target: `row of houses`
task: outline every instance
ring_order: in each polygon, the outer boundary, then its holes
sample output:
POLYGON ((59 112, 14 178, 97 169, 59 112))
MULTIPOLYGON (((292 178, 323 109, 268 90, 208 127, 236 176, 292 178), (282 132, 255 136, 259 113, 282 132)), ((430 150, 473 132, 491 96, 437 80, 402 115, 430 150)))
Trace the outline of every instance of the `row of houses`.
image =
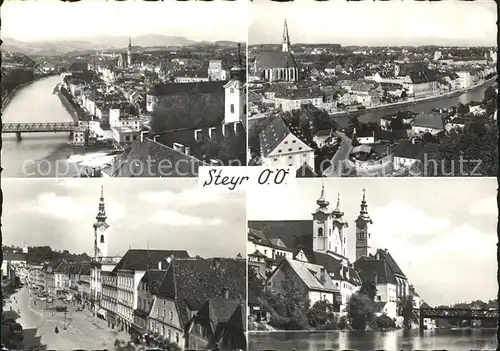
POLYGON ((28 283, 54 297, 70 295, 79 302, 90 307, 96 317, 107 320, 108 327, 129 333, 133 340, 140 341, 145 338, 158 345, 168 342, 178 344, 182 349, 201 350, 217 345, 223 350, 246 349, 245 331, 246 327, 246 263, 244 259, 190 257, 186 251, 153 250, 143 250, 129 249, 122 258, 105 257, 97 258, 89 262, 74 262, 56 261, 37 266, 30 266, 28 283))

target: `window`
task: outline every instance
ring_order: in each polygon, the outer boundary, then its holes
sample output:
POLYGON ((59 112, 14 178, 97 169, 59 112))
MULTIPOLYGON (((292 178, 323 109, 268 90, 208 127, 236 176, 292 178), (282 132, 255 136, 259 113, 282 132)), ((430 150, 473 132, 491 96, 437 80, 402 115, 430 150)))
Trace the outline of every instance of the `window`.
POLYGON ((298 150, 302 150, 302 147, 299 147, 298 150))
POLYGON ((323 237, 323 228, 318 228, 318 237, 323 237))
POLYGON ((171 330, 168 330, 168 340, 172 339, 171 338, 171 330))
POLYGON ((200 129, 194 131, 195 134, 194 135, 196 141, 201 141, 202 139, 202 130, 200 129))
POLYGON ((283 150, 278 150, 278 153, 281 153, 282 151, 283 150))
POLYGON ((292 159, 292 156, 287 157, 290 159, 292 159))
POLYGON ((230 107, 230 113, 234 113, 234 104, 231 104, 230 107))
POLYGON ((291 152, 292 150, 292 148, 289 148, 288 151, 291 152))
POLYGON ((173 313, 174 312, 170 311, 169 315, 171 322, 173 319, 173 313))
POLYGON ((296 143, 296 140, 293 140, 292 143, 296 143))
POLYGON ((166 309, 163 309, 163 319, 167 318, 166 317, 166 309))
POLYGON ((209 137, 211 138, 215 137, 216 132, 216 128, 214 127, 213 127, 209 129, 209 137))
POLYGON ((179 343, 179 333, 175 333, 175 340, 178 345, 179 343))
POLYGON ((244 106, 243 112, 246 116, 247 110, 247 106, 245 103, 244 106))

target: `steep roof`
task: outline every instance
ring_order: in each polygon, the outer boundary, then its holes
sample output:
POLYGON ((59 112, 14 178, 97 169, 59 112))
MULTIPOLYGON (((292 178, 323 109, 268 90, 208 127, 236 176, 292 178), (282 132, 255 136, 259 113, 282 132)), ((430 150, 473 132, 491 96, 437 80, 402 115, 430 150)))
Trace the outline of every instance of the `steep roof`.
POLYGON ((300 178, 301 177, 308 178, 312 178, 319 177, 319 176, 312 167, 310 167, 307 163, 303 163, 296 171, 296 177, 300 178))
POLYGON ((386 261, 393 274, 398 275, 401 277, 406 278, 406 276, 405 275, 392 256, 387 250, 378 249, 375 255, 378 259, 381 259, 386 261))
POLYGON ((338 291, 334 283, 328 274, 326 274, 326 270, 323 275, 322 273, 323 267, 320 265, 288 259, 284 259, 284 262, 281 264, 285 264, 292 268, 292 269, 300 278, 303 282, 309 289, 314 290, 336 292, 338 291))
POLYGON ((352 284, 357 286, 361 285, 361 279, 356 271, 351 267, 343 267, 340 261, 336 259, 330 255, 323 253, 315 252, 311 252, 313 253, 305 254, 309 262, 322 266, 326 269, 332 279, 337 280, 341 280, 346 281, 352 284))
POLYGON ((229 299, 244 299, 246 295, 246 260, 223 258, 215 258, 211 259, 174 259, 169 266, 158 292, 158 296, 170 299, 175 301, 180 320, 181 326, 185 327, 189 320, 189 315, 188 310, 190 306, 189 301, 196 301, 204 304, 208 299, 224 296, 224 288, 229 294, 229 299))
POLYGON ((281 220, 279 221, 248 221, 248 227, 254 229, 263 231, 268 237, 276 238, 280 238, 282 241, 288 248, 293 249, 300 245, 304 250, 306 252, 312 252, 312 241, 311 239, 313 231, 312 220, 281 220))
POLYGON ((167 259, 172 257, 177 258, 189 258, 188 252, 184 250, 158 250, 136 249, 129 249, 114 268, 112 272, 118 272, 118 270, 140 270, 145 271, 149 268, 158 267, 158 262, 162 262, 166 268, 167 263, 167 259))
POLYGON ((141 280, 142 283, 146 284, 148 291, 152 294, 156 294, 158 291, 160 287, 161 282, 164 277, 166 273, 166 269, 162 270, 154 269, 149 269, 151 270, 147 270, 141 280))
POLYGON ((291 133, 289 129, 282 118, 278 116, 271 121, 264 129, 261 133, 260 136, 261 152, 263 156, 267 156, 269 154, 291 133))
POLYGON ((275 52, 263 52, 259 53, 257 57, 256 56, 255 66, 257 70, 277 68, 297 68, 297 64, 293 56, 290 52, 281 52, 277 51, 275 52))
POLYGON ((217 340, 217 335, 221 333, 224 326, 223 324, 227 323, 232 316, 235 311, 237 307, 241 305, 242 301, 237 299, 228 300, 221 298, 212 298, 208 299, 198 312, 196 317, 197 321, 210 326, 217 340))
POLYGON ((130 147, 121 154, 112 165, 103 171, 111 177, 196 177, 200 166, 207 165, 201 161, 148 138, 144 138, 144 141, 137 140, 132 143, 130 147), (146 166, 151 163, 151 167, 146 166))
POLYGON ((375 282, 375 280, 377 284, 395 284, 396 286, 397 282, 389 266, 385 260, 369 258, 365 257, 362 257, 354 262, 354 266, 360 277, 362 281, 370 281, 375 282))
POLYGON ((179 83, 156 84, 152 87, 148 93, 148 95, 156 96, 177 95, 193 94, 206 93, 211 93, 224 91, 224 85, 227 84, 227 81, 210 81, 208 82, 179 83))

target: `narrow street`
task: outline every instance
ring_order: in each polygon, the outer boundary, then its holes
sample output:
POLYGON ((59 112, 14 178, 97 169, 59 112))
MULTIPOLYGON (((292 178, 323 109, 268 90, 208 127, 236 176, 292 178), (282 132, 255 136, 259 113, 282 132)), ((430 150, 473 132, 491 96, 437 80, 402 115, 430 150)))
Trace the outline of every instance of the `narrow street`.
POLYGON ((117 338, 127 341, 131 338, 124 333, 108 328, 106 321, 92 316, 92 312, 88 310, 80 311, 76 311, 74 305, 70 303, 65 304, 61 301, 55 301, 54 304, 48 304, 44 301, 37 300, 36 307, 34 304, 34 298, 30 299, 28 288, 24 288, 14 295, 18 303, 13 302, 12 307, 14 311, 20 310, 20 317, 18 321, 23 327, 24 333, 27 338, 24 348, 42 344, 49 349, 58 350, 85 349, 114 349, 114 343, 117 338), (45 308, 57 305, 56 304, 68 306, 68 311, 66 315, 62 312, 56 312, 45 308), (54 332, 56 327, 58 328, 58 333, 54 332))
POLYGON ((331 166, 323 172, 323 176, 328 177, 342 177, 342 162, 347 159, 352 149, 351 139, 347 137, 344 133, 338 131, 334 134, 341 139, 339 148, 331 160, 331 166))

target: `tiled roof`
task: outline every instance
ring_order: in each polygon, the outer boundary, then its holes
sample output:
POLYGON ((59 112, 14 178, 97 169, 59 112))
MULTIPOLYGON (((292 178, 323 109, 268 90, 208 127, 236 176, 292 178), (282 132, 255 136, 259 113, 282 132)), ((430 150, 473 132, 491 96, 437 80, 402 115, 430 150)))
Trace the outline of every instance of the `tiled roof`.
POLYGON ((236 310, 237 307, 241 305, 242 301, 238 299, 227 300, 222 298, 212 298, 207 300, 198 312, 196 318, 199 323, 205 325, 209 324, 211 328, 216 340, 218 340, 218 336, 222 333, 225 326, 224 324, 228 322, 236 310))
POLYGON ((284 262, 281 264, 289 265, 293 270, 308 287, 308 288, 312 290, 327 291, 333 292, 338 290, 332 280, 326 272, 326 271, 322 274, 323 267, 320 265, 288 259, 284 259, 284 262))
POLYGON ((223 258, 215 258, 211 259, 174 259, 170 265, 158 291, 158 295, 171 300, 175 300, 180 320, 181 326, 185 327, 189 320, 188 307, 188 301, 198 301, 203 303, 209 299, 224 296, 224 289, 227 289, 229 299, 244 299, 246 295, 246 260, 223 258))
POLYGON ((197 177, 199 166, 207 165, 201 161, 169 147, 154 141, 148 138, 144 138, 144 141, 137 140, 132 143, 130 147, 119 156, 112 165, 102 171, 113 177, 197 177))
POLYGON ((312 252, 312 241, 311 239, 313 231, 312 220, 283 220, 281 221, 248 221, 248 227, 252 229, 260 230, 265 232, 266 236, 274 238, 280 238, 288 248, 293 249, 300 245, 303 248, 304 252, 312 252))
POLYGON ((363 257, 354 262, 354 266, 360 277, 362 281, 370 281, 375 282, 376 279, 377 284, 397 284, 397 282, 389 267, 389 266, 385 260, 363 257))
POLYGON ((340 261, 336 259, 330 255, 323 253, 315 252, 311 252, 313 253, 305 254, 309 262, 322 266, 326 269, 332 279, 336 280, 340 280, 347 281, 354 285, 358 286, 361 285, 361 280, 357 272, 351 267, 343 267, 340 261))
POLYGON ((310 167, 307 163, 303 163, 297 170, 296 173, 296 177, 312 178, 320 176, 314 171, 314 169, 310 167))
POLYGON ((181 83, 155 84, 152 88, 148 93, 148 95, 156 96, 175 95, 195 94, 202 93, 224 92, 224 85, 227 84, 227 81, 211 81, 207 82, 181 83))
POLYGON ((158 250, 136 249, 129 249, 118 263, 113 270, 113 272, 118 272, 118 270, 140 270, 145 271, 149 268, 153 268, 158 267, 158 262, 162 262, 165 267, 167 266, 167 259, 172 257, 177 258, 189 258, 188 252, 184 250, 158 250))
POLYGON ((418 71, 410 72, 408 75, 410 78, 413 84, 427 83, 428 82, 436 81, 437 77, 436 73, 434 71, 428 70, 421 70, 423 71, 418 71))
POLYGON ((161 270, 155 269, 151 269, 147 270, 143 277, 142 276, 141 282, 146 284, 149 292, 152 294, 156 294, 158 292, 161 282, 164 277, 166 273, 166 266, 165 269, 161 270))
POLYGON ((297 64, 293 56, 290 52, 281 52, 278 51, 274 52, 263 52, 259 53, 256 59, 255 63, 257 70, 273 68, 296 68, 297 64))
POLYGON ((438 147, 438 144, 424 143, 417 141, 413 144, 411 140, 400 140, 399 143, 394 152, 394 157, 398 157, 417 160, 420 159, 423 154, 430 151, 432 149, 438 147))
POLYGON ((26 254, 18 252, 13 253, 11 252, 3 252, 2 255, 2 260, 7 261, 26 261, 26 254))
POLYGON ((267 125, 261 133, 260 136, 261 152, 264 157, 268 155, 291 133, 284 121, 280 116, 277 116, 267 125))
POLYGON ((257 230, 255 229, 249 228, 248 235, 248 240, 256 243, 257 244, 291 252, 293 251, 291 248, 287 247, 285 243, 278 237, 273 237, 269 236, 261 230, 257 230))
POLYGON ((387 250, 378 249, 375 255, 378 259, 382 259, 386 261, 391 269, 392 273, 400 276, 404 278, 406 278, 405 274, 403 272, 394 259, 387 250))

